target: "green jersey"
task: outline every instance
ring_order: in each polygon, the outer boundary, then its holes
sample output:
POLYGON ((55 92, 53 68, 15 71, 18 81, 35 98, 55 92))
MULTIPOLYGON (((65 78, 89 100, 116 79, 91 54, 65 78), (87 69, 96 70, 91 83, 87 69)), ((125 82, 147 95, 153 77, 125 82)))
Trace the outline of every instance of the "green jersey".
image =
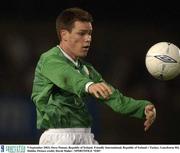
MULTIPOLYGON (((86 99, 89 94, 86 92, 85 87, 88 82, 92 82, 96 83, 104 81, 99 73, 94 69, 92 65, 80 59, 78 60, 78 64, 77 66, 71 61, 67 58, 64 55, 58 47, 54 47, 46 52, 42 54, 38 62, 36 67, 33 85, 32 94, 32 99, 36 106, 37 114, 37 128, 43 129, 56 128, 82 128, 91 127, 92 119, 86 107, 86 99)), ((112 94, 108 100, 101 98, 98 100, 111 107, 115 111, 120 113, 124 115, 140 118, 144 118, 144 108, 150 102, 143 100, 136 100, 132 98, 124 96, 119 90, 114 88, 111 85, 112 90, 112 94)))

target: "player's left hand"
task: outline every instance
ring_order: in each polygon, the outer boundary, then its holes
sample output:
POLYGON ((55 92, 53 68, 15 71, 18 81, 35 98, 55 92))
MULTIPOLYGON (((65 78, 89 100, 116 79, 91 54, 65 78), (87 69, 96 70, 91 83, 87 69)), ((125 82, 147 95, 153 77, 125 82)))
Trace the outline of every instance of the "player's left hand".
POLYGON ((146 106, 145 109, 146 121, 144 123, 144 131, 147 131, 150 127, 154 121, 156 117, 156 110, 154 105, 150 104, 146 106))

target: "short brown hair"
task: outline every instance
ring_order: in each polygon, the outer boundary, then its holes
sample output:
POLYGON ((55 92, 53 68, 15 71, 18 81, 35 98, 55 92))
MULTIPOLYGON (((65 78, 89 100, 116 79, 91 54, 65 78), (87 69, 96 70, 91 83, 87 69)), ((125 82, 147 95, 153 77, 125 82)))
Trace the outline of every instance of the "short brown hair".
POLYGON ((71 31, 74 25, 74 22, 77 21, 88 22, 92 22, 93 20, 92 15, 88 12, 82 9, 76 7, 74 8, 70 8, 66 9, 60 13, 56 20, 56 29, 57 35, 60 41, 61 40, 60 31, 63 29, 67 29, 65 30, 71 31))

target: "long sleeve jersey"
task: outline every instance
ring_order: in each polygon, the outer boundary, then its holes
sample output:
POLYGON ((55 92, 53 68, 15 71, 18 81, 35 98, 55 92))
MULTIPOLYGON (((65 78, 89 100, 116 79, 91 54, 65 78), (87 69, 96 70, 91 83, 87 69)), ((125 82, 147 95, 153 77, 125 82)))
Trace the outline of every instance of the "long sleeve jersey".
MULTIPOLYGON (((37 128, 41 129, 58 128, 73 128, 77 127, 82 128, 91 127, 92 122, 92 118, 87 109, 86 104, 86 98, 90 95, 86 92, 85 87, 88 82, 92 82, 96 83, 104 81, 101 75, 94 69, 92 65, 80 59, 78 61, 79 64, 77 66, 68 59, 63 54, 58 47, 53 47, 53 48, 42 54, 36 66, 32 92, 32 100, 35 104, 37 112, 37 128)), ((151 103, 145 100, 136 100, 132 98, 125 96, 117 89, 109 85, 112 90, 112 94, 108 100, 101 98, 98 100, 111 107, 115 111, 120 113, 123 115, 135 117, 140 118, 144 118, 144 109, 146 105, 151 103)))

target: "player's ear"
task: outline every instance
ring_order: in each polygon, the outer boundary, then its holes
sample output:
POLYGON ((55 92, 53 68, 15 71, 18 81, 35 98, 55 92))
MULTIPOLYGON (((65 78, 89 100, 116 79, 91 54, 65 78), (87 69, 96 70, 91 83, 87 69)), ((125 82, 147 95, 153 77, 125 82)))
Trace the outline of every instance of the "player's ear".
POLYGON ((69 32, 66 30, 64 29, 60 31, 61 39, 65 41, 67 41, 69 32))

